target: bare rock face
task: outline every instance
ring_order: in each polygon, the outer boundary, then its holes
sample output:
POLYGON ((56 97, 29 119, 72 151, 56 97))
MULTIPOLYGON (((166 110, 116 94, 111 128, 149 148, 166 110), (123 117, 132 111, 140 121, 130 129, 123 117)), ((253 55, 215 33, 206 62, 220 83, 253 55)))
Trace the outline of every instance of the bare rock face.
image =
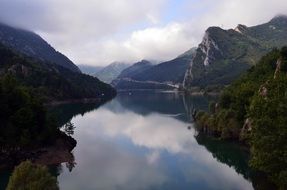
POLYGON ((245 141, 248 137, 248 136, 251 132, 252 128, 252 123, 250 118, 247 118, 245 121, 243 126, 240 132, 240 139, 241 141, 245 141))
POLYGON ((244 53, 242 49, 236 49, 232 46, 240 41, 244 41, 245 37, 240 33, 233 30, 224 30, 218 27, 209 27, 206 32, 203 39, 196 50, 193 58, 189 67, 186 72, 183 84, 184 88, 189 89, 195 86, 204 86, 216 84, 227 84, 234 78, 242 71, 250 67, 246 63, 241 64, 237 64, 235 57, 240 58, 240 55, 244 53))
POLYGON ((217 43, 213 40, 211 34, 210 36, 210 31, 206 31, 205 35, 202 42, 199 46, 200 49, 204 55, 204 63, 203 61, 204 66, 209 66, 215 60, 217 56, 219 56, 223 55, 223 54, 219 48, 217 43))
POLYGON ((248 31, 248 27, 244 25, 240 24, 234 29, 237 33, 238 32, 242 34, 244 34, 248 31))
POLYGON ((282 64, 282 60, 280 59, 278 59, 276 65, 277 65, 276 68, 274 75, 274 79, 276 79, 281 70, 282 64))

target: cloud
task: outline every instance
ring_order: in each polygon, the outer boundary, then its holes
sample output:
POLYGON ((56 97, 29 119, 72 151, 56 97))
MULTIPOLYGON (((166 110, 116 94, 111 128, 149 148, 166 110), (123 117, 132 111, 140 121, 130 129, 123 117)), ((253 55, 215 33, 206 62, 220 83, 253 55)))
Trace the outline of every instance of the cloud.
MULTIPOLYGON (((153 27, 145 29, 132 32, 129 38, 125 40, 121 41, 117 41, 111 40, 105 41, 103 45, 102 51, 108 53, 106 58, 112 58, 116 57, 120 61, 132 62, 145 59, 168 60, 174 58, 174 56, 179 54, 185 51, 190 47, 192 47, 195 41, 189 34, 188 28, 185 24, 171 23, 166 26, 162 27, 153 27)), ((111 59, 107 62, 116 61, 111 59)))
POLYGON ((233 28, 240 23, 251 26, 266 22, 279 13, 287 14, 287 5, 286 0, 275 0, 271 1, 267 0, 200 0, 183 0, 176 2, 169 0, 111 0, 107 1, 97 0, 44 0, 40 1, 36 0, 1 0, 0 5, 0 21, 37 32, 57 49, 65 54, 77 64, 105 65, 113 61, 137 61, 141 59, 167 60, 173 58, 192 47, 197 46, 201 39, 206 28, 210 26, 220 26, 224 28, 233 28))
MULTIPOLYGON (((278 14, 287 14, 287 5, 285 0, 276 0, 272 1, 266 0, 220 0, 216 1, 210 0, 204 0, 200 2, 206 5, 210 5, 213 7, 209 7, 208 11, 201 15, 199 22, 206 27, 209 26, 220 26, 227 29, 233 28, 238 24, 245 24, 249 26, 257 25, 268 21, 278 14)), ((194 5, 188 5, 191 7, 194 5)))

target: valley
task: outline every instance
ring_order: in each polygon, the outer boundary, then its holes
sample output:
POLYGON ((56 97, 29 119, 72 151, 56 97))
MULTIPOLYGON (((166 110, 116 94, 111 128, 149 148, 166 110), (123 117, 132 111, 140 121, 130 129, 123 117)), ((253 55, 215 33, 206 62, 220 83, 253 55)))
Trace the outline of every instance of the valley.
MULTIPOLYGON (((58 25, 49 30, 35 28, 28 30, 14 24, 9 25, 4 22, 0 24, 0 189, 55 190, 101 189, 114 190, 118 189, 161 190, 186 189, 221 190, 265 190, 274 189, 283 190, 287 188, 287 118, 287 15, 277 15, 269 21, 261 22, 248 26, 239 23, 234 29, 209 25, 203 34, 198 46, 195 42, 199 35, 187 24, 182 25, 172 24, 168 25, 173 30, 161 32, 155 27, 141 31, 133 31, 131 39, 123 40, 128 30, 134 27, 143 27, 147 24, 131 24, 120 34, 116 33, 121 22, 109 32, 100 32, 106 29, 105 25, 90 33, 90 24, 81 24, 71 32, 68 24, 58 25), (57 50, 56 46, 62 48, 69 57, 57 50), (152 42, 148 45, 139 45, 147 42, 151 36, 152 42), (171 50, 184 53, 175 55, 171 50), (63 33, 56 35, 61 29, 63 33), (50 42, 45 40, 48 35, 50 42), (168 53, 161 51, 167 49, 168 53)), ((45 27, 55 26, 45 19, 45 27)), ((155 18, 150 17, 154 25, 158 24, 155 18)), ((76 24, 81 18, 73 19, 76 24)), ((124 13, 119 5, 120 15, 124 13)), ((89 14, 95 14, 93 9, 89 14)), ((130 23, 134 19, 127 19, 130 23)), ((0 10, 0 22, 2 18, 0 10)))

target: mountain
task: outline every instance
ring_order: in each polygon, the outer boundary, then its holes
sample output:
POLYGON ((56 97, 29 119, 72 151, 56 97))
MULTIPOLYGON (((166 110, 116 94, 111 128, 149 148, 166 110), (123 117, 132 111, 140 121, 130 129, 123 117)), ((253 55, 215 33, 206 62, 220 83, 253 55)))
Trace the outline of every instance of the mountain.
POLYGON ((32 58, 14 51, 8 48, 0 43, 0 78, 6 75, 12 75, 22 85, 26 86, 32 90, 34 94, 38 96, 43 98, 45 102, 59 101, 76 100, 89 98, 93 99, 104 100, 112 98, 117 92, 109 85, 102 82, 96 78, 88 75, 83 74, 79 72, 74 72, 59 65, 48 62, 41 61, 37 59, 32 58))
POLYGON ((194 47, 186 52, 174 59, 166 62, 161 63, 150 68, 140 73, 133 77, 134 80, 143 81, 154 81, 164 83, 170 83, 177 84, 182 82, 184 78, 184 76, 186 69, 187 69, 192 57, 195 50, 194 47))
POLYGON ((94 66, 82 64, 78 65, 77 65, 79 69, 80 69, 82 73, 89 75, 93 75, 93 74, 98 72, 104 68, 105 67, 99 66, 94 66))
POLYGON ((119 76, 122 71, 130 66, 130 64, 118 62, 114 62, 112 63, 98 71, 93 73, 93 77, 94 76, 107 83, 110 83, 119 76))
POLYGON ((229 84, 241 74, 257 62, 262 56, 275 47, 279 48, 287 44, 287 16, 277 16, 267 23, 261 25, 250 27, 239 25, 234 29, 224 30, 218 27, 211 27, 206 30, 204 37, 196 50, 189 67, 186 71, 183 84, 186 89, 190 90, 194 87, 206 87, 210 85, 225 85, 229 84))
POLYGON ((38 35, 32 32, 21 29, 18 29, 4 24, 0 24, 0 43, 5 46, 14 50, 20 53, 39 60, 49 62, 53 64, 59 65, 72 71, 80 73, 81 72, 77 66, 70 60, 65 56, 56 50, 52 47, 43 39, 38 35))
POLYGON ((195 51, 195 47, 186 52, 176 58, 172 60, 168 61, 155 65, 149 64, 146 62, 143 63, 141 62, 134 64, 132 68, 130 68, 126 71, 122 72, 120 76, 112 84, 118 89, 171 89, 178 88, 182 82, 184 78, 185 72, 189 65, 195 51), (143 64, 148 64, 142 69, 136 69, 140 66, 145 65, 143 64))
POLYGON ((137 74, 142 72, 152 67, 153 65, 150 61, 144 60, 141 61, 136 63, 135 63, 131 66, 123 70, 118 77, 119 78, 132 78, 137 75, 137 74))
POLYGON ((152 62, 146 60, 142 60, 142 61, 134 63, 134 64, 127 68, 123 70, 115 80, 113 80, 111 84, 117 89, 143 89, 156 88, 154 87, 150 87, 150 85, 154 86, 154 84, 152 83, 147 83, 139 81, 134 80, 134 76, 135 77, 142 72, 146 71, 147 70, 152 67, 153 67, 153 63, 150 63, 152 62))

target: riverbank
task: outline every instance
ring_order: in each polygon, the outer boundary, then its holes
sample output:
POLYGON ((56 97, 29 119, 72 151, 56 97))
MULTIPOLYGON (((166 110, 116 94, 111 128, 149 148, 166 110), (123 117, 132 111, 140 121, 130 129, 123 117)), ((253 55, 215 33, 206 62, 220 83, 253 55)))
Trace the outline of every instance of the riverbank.
POLYGON ((9 148, 1 147, 0 152, 0 169, 12 168, 22 162, 26 160, 30 160, 35 163, 45 165, 53 165, 62 163, 67 162, 73 162, 73 156, 71 152, 76 146, 77 143, 76 140, 62 132, 60 132, 54 143, 46 146, 37 146, 30 148, 9 148))
POLYGON ((109 100, 104 100, 100 98, 86 98, 82 99, 72 99, 60 101, 51 101, 44 104, 46 106, 56 106, 66 104, 81 103, 98 103, 107 101, 109 100))

